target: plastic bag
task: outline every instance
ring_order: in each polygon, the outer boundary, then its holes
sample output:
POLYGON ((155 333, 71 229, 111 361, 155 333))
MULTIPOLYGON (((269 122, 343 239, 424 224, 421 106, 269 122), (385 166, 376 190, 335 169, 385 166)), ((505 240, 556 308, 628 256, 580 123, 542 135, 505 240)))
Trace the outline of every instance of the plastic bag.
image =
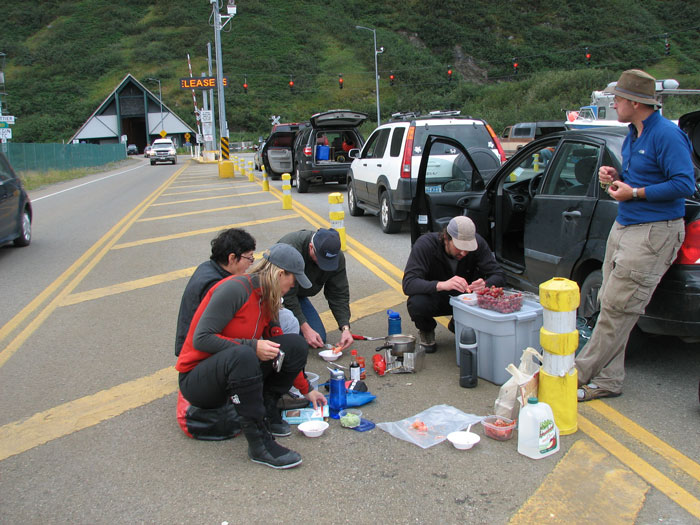
POLYGON ((494 414, 500 416, 515 420, 517 419, 520 407, 524 400, 526 403, 527 398, 533 396, 537 396, 539 368, 542 359, 540 354, 533 348, 529 347, 524 350, 518 367, 511 363, 505 368, 512 376, 508 381, 501 386, 498 396, 494 404, 494 414))
POLYGON ((395 437, 417 445, 425 449, 444 441, 450 432, 462 430, 475 423, 479 422, 484 417, 465 413, 449 405, 437 405, 408 418, 394 422, 383 422, 375 425, 395 437))

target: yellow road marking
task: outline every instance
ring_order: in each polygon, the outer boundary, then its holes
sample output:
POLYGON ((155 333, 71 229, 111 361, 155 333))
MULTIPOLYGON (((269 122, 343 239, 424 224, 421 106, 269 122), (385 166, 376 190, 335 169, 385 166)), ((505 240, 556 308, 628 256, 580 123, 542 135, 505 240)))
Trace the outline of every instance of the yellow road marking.
MULTIPOLYGON (((88 251, 92 253, 97 252, 93 257, 87 258, 82 257, 77 260, 86 264, 78 271, 80 266, 75 263, 68 269, 72 272, 63 274, 57 281, 69 277, 71 273, 79 272, 27 325, 0 353, 0 367, 4 365, 7 361, 62 302, 64 297, 68 295, 98 263, 117 241, 132 225, 139 216, 144 213, 148 206, 159 197, 160 193, 187 167, 183 166, 156 190, 118 223, 119 228, 113 228, 88 251)), ((57 288, 58 284, 54 287, 55 282, 48 288, 57 288)))
POLYGON ((66 306, 117 294, 144 288, 184 278, 189 277, 193 274, 196 268, 192 267, 165 273, 154 276, 130 281, 110 286, 93 289, 69 295, 63 299, 59 306, 66 306))
POLYGON ((186 212, 139 219, 137 222, 148 222, 158 220, 162 220, 187 216, 197 215, 218 212, 228 210, 274 204, 278 202, 277 200, 267 200, 269 201, 264 201, 239 205, 235 205, 210 209, 196 211, 186 212))
POLYGON ((227 198, 235 197, 239 197, 264 193, 261 189, 261 191, 248 192, 244 193, 237 193, 207 197, 189 199, 173 201, 166 202, 153 204, 153 206, 162 206, 195 202, 227 198))
POLYGON ((560 523, 633 524, 644 502, 649 486, 630 470, 621 466, 616 460, 596 444, 583 440, 577 440, 535 492, 509 521, 510 525, 541 523, 560 523), (614 492, 614 498, 609 496, 614 492))
MULTIPOLYGON (((231 184, 211 184, 209 188, 195 190, 179 191, 164 193, 162 197, 166 197, 178 195, 186 195, 196 193, 200 193, 216 191, 218 189, 231 190, 231 184)), ((184 186, 171 186, 171 190, 173 188, 178 189, 192 187, 197 187, 208 186, 203 184, 196 184, 198 185, 184 186)), ((237 185, 236 188, 239 189, 245 187, 252 187, 257 186, 254 184, 248 184, 244 185, 237 185)))
POLYGON ((122 249, 154 243, 200 235, 207 233, 218 232, 224 229, 235 228, 242 228, 242 227, 269 223, 299 217, 294 213, 270 218, 218 226, 216 227, 189 231, 163 236, 156 237, 129 242, 122 243, 114 246, 113 249, 122 249))
POLYGON ((0 461, 50 441, 98 424, 103 421, 117 416, 131 409, 139 407, 177 391, 177 373, 173 367, 168 367, 148 376, 120 384, 116 386, 35 414, 26 420, 10 423, 0 427, 0 461))
POLYGON ((639 456, 625 447, 612 437, 579 413, 578 420, 579 428, 629 468, 693 516, 700 519, 700 501, 687 491, 644 460, 639 456))
POLYGON ((595 400, 587 403, 585 409, 591 408, 622 429, 662 457, 677 468, 682 470, 698 481, 700 481, 700 465, 678 451, 659 438, 608 405, 599 400, 595 400))
MULTIPOLYGON (((392 290, 384 290, 377 293, 352 302, 351 307, 352 315, 350 321, 353 322, 404 302, 406 298, 402 293, 398 293, 392 290)), ((319 315, 324 327, 334 326, 335 320, 331 311, 327 310, 319 315)))

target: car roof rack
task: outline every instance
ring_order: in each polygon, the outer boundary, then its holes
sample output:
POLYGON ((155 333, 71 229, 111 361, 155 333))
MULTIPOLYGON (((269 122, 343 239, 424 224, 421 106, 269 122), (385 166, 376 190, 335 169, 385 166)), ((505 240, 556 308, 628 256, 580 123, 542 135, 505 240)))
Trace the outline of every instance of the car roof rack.
POLYGON ((434 110, 436 111, 431 111, 429 112, 429 116, 434 117, 441 117, 460 116, 461 112, 460 110, 434 110))
POLYGON ((419 117, 421 115, 416 112, 399 112, 391 114, 391 121, 400 121, 411 120, 419 117))

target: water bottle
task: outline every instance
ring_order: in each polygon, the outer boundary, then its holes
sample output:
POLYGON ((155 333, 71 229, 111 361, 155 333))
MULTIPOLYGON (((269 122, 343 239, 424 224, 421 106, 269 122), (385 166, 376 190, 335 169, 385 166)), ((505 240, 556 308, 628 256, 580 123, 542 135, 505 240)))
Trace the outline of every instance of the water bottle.
POLYGON ((478 366, 477 343, 475 331, 472 328, 466 327, 461 330, 459 345, 460 379, 460 387, 473 388, 477 386, 478 379, 477 375, 478 371, 478 366))
POLYGON ((559 431, 554 421, 554 417, 551 408, 547 403, 541 402, 535 397, 529 397, 527 404, 520 409, 518 421, 518 452, 533 459, 540 459, 559 451, 559 431))
POLYGON ((399 313, 395 311, 391 310, 387 310, 388 318, 388 335, 398 334, 402 333, 401 326, 401 318, 399 313))
POLYGON ((329 402, 329 413, 331 418, 335 419, 339 419, 339 412, 346 408, 347 403, 345 381, 344 371, 337 369, 331 370, 329 402))

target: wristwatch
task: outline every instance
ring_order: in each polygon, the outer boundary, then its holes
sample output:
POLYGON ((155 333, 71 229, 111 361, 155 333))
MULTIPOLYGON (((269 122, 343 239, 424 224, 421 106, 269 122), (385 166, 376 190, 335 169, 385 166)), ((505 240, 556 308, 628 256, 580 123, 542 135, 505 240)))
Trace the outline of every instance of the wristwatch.
POLYGON ((638 193, 638 188, 632 188, 632 199, 635 200, 639 200, 638 193))
POLYGON ((349 325, 345 325, 341 327, 341 332, 346 330, 350 331, 350 327, 349 325))

